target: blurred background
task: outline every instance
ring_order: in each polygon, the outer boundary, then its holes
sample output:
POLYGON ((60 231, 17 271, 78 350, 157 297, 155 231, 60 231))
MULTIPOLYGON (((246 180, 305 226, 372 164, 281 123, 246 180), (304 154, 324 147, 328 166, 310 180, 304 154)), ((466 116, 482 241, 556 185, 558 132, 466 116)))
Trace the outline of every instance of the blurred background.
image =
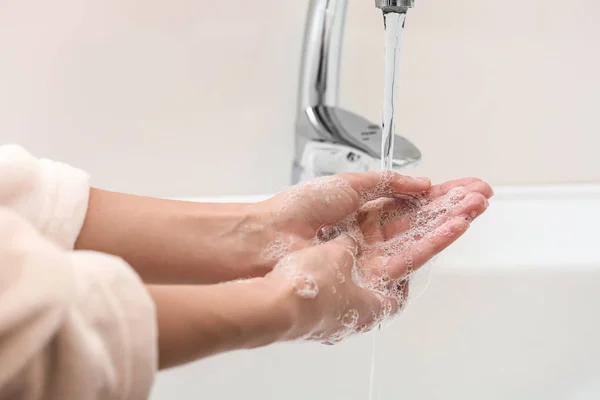
MULTIPOLYGON (((272 193, 289 184, 296 97, 304 22, 308 1, 106 0, 0 0, 0 143, 18 142, 36 155, 64 161, 89 171, 94 185, 109 189, 159 196, 272 193)), ((599 181, 600 108, 600 26, 597 22, 600 3, 593 0, 502 0, 421 0, 408 19, 401 75, 398 132, 413 141, 423 152, 423 164, 411 174, 430 175, 437 180, 475 174, 497 185, 599 181)), ((369 0, 351 0, 342 63, 341 106, 379 122, 382 99, 383 35, 381 14, 369 0)))

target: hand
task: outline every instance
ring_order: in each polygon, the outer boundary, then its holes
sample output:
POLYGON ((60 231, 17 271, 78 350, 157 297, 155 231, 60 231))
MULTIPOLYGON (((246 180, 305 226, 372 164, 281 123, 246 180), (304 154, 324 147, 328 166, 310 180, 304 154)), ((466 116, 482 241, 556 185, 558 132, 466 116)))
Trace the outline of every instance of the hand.
MULTIPOLYGON (((394 315, 404 304, 411 272, 419 267, 465 232, 471 219, 483 212, 492 193, 490 186, 477 179, 463 179, 430 188, 424 193, 411 184, 407 194, 386 187, 399 187, 389 183, 389 175, 369 174, 347 174, 301 186, 250 208, 243 206, 246 218, 232 218, 228 235, 218 235, 219 241, 231 236, 225 243, 232 246, 232 252, 225 254, 243 265, 232 264, 228 274, 258 273, 250 267, 253 255, 245 258, 235 254, 239 248, 252 249, 264 257, 262 249, 267 245, 278 247, 279 263, 270 257, 265 264, 269 267, 265 277, 219 285, 161 286, 151 287, 150 291, 157 306, 161 366, 165 367, 228 350, 257 347, 275 342, 302 338, 333 344, 352 334, 368 331, 379 322, 394 315), (299 250, 288 254, 297 245, 299 250), (377 194, 388 197, 375 199, 377 194), (318 207, 323 201, 328 207, 318 207)), ((223 277, 222 264, 217 263, 215 268, 223 277)), ((232 209, 231 214, 237 216, 237 206, 231 205, 232 209)), ((406 182, 409 178, 397 177, 399 181, 406 182)))
POLYGON ((293 329, 289 331, 284 340, 304 339, 321 341, 330 344, 339 342, 362 326, 371 326, 383 315, 393 313, 397 307, 393 299, 387 299, 375 292, 360 286, 355 280, 358 245, 350 236, 343 235, 325 244, 311 247, 285 256, 265 279, 275 287, 287 287, 291 290, 288 303, 292 303, 296 322, 293 329))
MULTIPOLYGON (((449 192, 464 198, 466 202, 453 215, 480 213, 493 192, 489 185, 476 178, 466 178, 448 182, 431 188, 429 179, 416 179, 387 171, 339 175, 320 179, 295 186, 272 198, 253 207, 253 212, 261 216, 262 246, 265 250, 258 256, 263 274, 269 271, 285 254, 308 247, 319 241, 319 236, 329 237, 329 230, 339 231, 339 223, 347 219, 356 217, 355 225, 361 229, 362 235, 368 243, 390 239, 408 228, 408 215, 402 221, 392 221, 394 216, 399 217, 400 211, 408 212, 407 206, 416 201, 421 205, 427 205, 430 210, 437 203, 448 199, 449 192), (376 223, 382 218, 390 220, 385 224, 380 226, 376 223), (389 200, 385 201, 373 201, 380 198, 389 200), (381 215, 388 213, 388 218, 381 215), (466 199, 470 193, 474 195, 466 199)), ((444 222, 444 218, 439 218, 437 222, 444 222)))
POLYGON ((325 227, 327 233, 348 229, 348 225, 354 225, 354 237, 359 243, 362 258, 376 258, 375 262, 370 262, 370 268, 363 271, 362 278, 383 289, 389 286, 389 281, 399 280, 404 289, 396 294, 405 294, 405 285, 411 273, 419 268, 461 236, 468 228, 473 220, 482 214, 489 207, 488 198, 494 195, 491 186, 475 178, 466 178, 435 186, 426 193, 380 200, 369 203, 361 208, 355 218, 351 217, 332 227, 325 227))
POLYGON ((320 243, 289 254, 281 259, 266 279, 275 282, 275 286, 289 285, 297 304, 297 315, 294 319, 297 323, 287 339, 301 338, 320 341, 329 344, 337 343, 352 334, 368 331, 378 323, 395 315, 403 306, 408 293, 410 272, 420 267, 466 232, 472 220, 485 211, 488 202, 482 192, 492 196, 491 187, 478 180, 467 179, 435 187, 426 194, 418 196, 379 201, 368 203, 358 212, 350 215, 325 231, 326 235, 338 236, 334 238, 320 237, 320 243))
POLYGON ((263 254, 263 262, 270 268, 287 253, 311 246, 313 240, 320 229, 329 225, 336 224, 359 210, 361 206, 370 201, 382 197, 390 197, 427 192, 431 186, 430 180, 426 178, 413 178, 388 171, 383 172, 350 173, 321 178, 297 185, 272 198, 253 207, 253 211, 259 215, 267 227, 264 231, 270 244, 263 254))
POLYGON ((285 257, 278 264, 269 276, 286 276, 299 297, 315 299, 308 315, 317 316, 317 322, 306 335, 310 339, 336 343, 350 333, 368 331, 377 323, 392 316, 403 307, 408 294, 410 275, 467 231, 471 221, 487 210, 487 200, 493 193, 489 185, 477 179, 468 178, 436 186, 425 193, 385 198, 365 203, 357 212, 348 215, 336 224, 322 226, 311 244, 326 243, 321 246, 313 246, 285 257), (348 246, 352 247, 352 257, 348 257, 348 246), (341 233, 340 239, 331 239, 341 233))

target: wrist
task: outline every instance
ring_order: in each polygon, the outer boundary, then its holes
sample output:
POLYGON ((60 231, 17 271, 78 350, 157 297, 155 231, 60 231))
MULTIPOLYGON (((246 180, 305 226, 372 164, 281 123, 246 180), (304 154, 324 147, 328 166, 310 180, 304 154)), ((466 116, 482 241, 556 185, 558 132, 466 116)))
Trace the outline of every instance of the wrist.
POLYGON ((259 211, 251 205, 241 204, 222 204, 186 203, 182 208, 183 215, 176 224, 181 232, 182 246, 182 253, 187 257, 182 262, 188 271, 195 271, 196 276, 184 282, 190 283, 195 282, 207 284, 248 278, 262 277, 272 270, 272 266, 263 256, 263 251, 270 241, 270 228, 266 222, 267 218, 259 211))
POLYGON ((244 282, 239 282, 238 285, 250 285, 250 288, 237 288, 251 293, 255 301, 248 302, 255 305, 249 311, 252 321, 245 324, 249 329, 244 348, 252 348, 290 340, 294 338, 298 329, 299 316, 298 309, 291 287, 282 282, 267 278, 259 278, 244 282))
POLYGON ((320 314, 316 299, 309 299, 300 297, 296 292, 292 283, 289 277, 277 274, 270 274, 263 279, 269 288, 274 306, 275 314, 280 316, 282 329, 279 336, 278 341, 289 341, 298 339, 310 333, 320 320, 320 314))
POLYGON ((242 349, 249 349, 268 345, 277 342, 287 340, 296 323, 294 309, 289 303, 290 291, 287 287, 275 284, 263 277, 250 280, 217 285, 149 286, 148 289, 156 305, 159 334, 160 363, 162 368, 173 366, 223 352, 242 349))

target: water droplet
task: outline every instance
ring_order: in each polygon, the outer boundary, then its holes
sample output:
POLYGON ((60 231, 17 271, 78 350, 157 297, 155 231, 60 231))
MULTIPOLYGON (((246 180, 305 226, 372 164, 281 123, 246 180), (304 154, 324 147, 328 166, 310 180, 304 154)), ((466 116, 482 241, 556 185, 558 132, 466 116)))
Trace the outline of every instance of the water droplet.
POLYGON ((331 240, 337 237, 341 233, 340 231, 340 227, 339 227, 335 225, 323 225, 317 232, 316 237, 319 241, 324 242, 330 241, 331 240))

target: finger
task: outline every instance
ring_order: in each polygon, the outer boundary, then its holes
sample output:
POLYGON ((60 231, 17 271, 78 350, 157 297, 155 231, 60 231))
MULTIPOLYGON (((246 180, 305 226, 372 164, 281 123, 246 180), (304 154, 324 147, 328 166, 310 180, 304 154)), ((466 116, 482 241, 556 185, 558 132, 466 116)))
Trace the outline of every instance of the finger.
POLYGON ((464 188, 458 187, 445 195, 436 199, 430 203, 422 207, 414 204, 411 209, 404 205, 399 205, 399 207, 404 207, 402 210, 404 214, 401 218, 385 223, 382 228, 383 234, 386 240, 394 237, 401 233, 408 231, 414 224, 420 222, 415 222, 418 211, 421 220, 437 218, 438 226, 446 220, 443 218, 449 211, 459 207, 461 203, 470 193, 464 188), (456 204, 453 208, 443 203, 456 204))
MULTIPOLYGON (((450 194, 436 200, 419 211, 419 216, 417 220, 415 213, 409 214, 398 220, 389 222, 383 227, 384 237, 392 243, 396 240, 403 240, 401 234, 410 233, 412 229, 421 226, 430 232, 445 224, 448 220, 458 217, 468 218, 472 221, 484 212, 488 206, 487 199, 479 193, 470 193, 461 188, 455 190, 450 194), (453 200, 449 202, 451 196, 453 200)), ((362 257, 367 257, 369 261, 369 272, 376 276, 386 276, 390 275, 388 259, 380 257, 382 253, 380 248, 376 247, 362 253, 362 257)), ((409 258, 404 261, 403 266, 407 271, 409 267, 419 267, 411 265, 413 261, 409 258)), ((421 237, 416 235, 411 240, 421 241, 421 237)), ((387 282, 380 282, 385 286, 387 282)), ((391 262, 398 263, 397 259, 391 262)))
POLYGON ((392 171, 375 171, 364 173, 346 173, 339 176, 348 181, 353 189, 358 193, 373 193, 373 198, 388 196, 395 194, 410 193, 419 193, 427 191, 431 188, 431 181, 427 178, 415 178, 399 174, 392 171))
POLYGON ((467 195, 456 207, 449 211, 448 218, 463 216, 468 218, 472 221, 482 214, 489 207, 489 203, 486 197, 480 193, 476 192, 467 195))
POLYGON ((470 225, 468 221, 462 217, 454 217, 436 229, 430 234, 424 237, 390 259, 388 263, 388 273, 392 279, 399 279, 404 276, 407 272, 418 269, 436 255, 442 251, 455 241, 467 231, 470 225))
POLYGON ((358 215, 357 220, 359 226, 363 233, 364 239, 367 244, 373 244, 384 239, 382 229, 382 224, 387 217, 386 209, 392 209, 389 203, 394 204, 395 199, 391 198, 387 198, 375 207, 370 207, 374 202, 369 203, 369 208, 362 208, 358 215))
POLYGON ((339 245, 348 250, 353 257, 357 255, 358 249, 358 245, 355 239, 350 236, 351 235, 346 234, 342 234, 341 236, 337 238, 335 242, 339 245))
POLYGON ((371 331, 375 326, 385 320, 396 316, 405 308, 409 294, 409 280, 403 279, 395 283, 395 292, 384 295, 382 292, 365 290, 367 298, 363 302, 369 305, 370 313, 363 313, 363 318, 359 318, 358 324, 354 331, 357 333, 363 333, 371 331), (374 299, 378 300, 375 303, 374 299))
POLYGON ((373 329, 380 322, 398 313, 399 307, 396 299, 388 296, 386 296, 379 292, 366 289, 362 289, 361 294, 354 298, 361 304, 358 308, 359 312, 359 317, 355 331, 359 333, 367 332, 373 329))
POLYGON ((392 316, 397 314, 399 309, 399 304, 397 299, 391 296, 385 295, 382 293, 376 292, 372 292, 372 294, 378 301, 378 307, 374 314, 375 318, 375 322, 380 322, 384 320, 388 319, 392 316))
POLYGON ((393 282, 393 285, 389 288, 385 292, 389 298, 394 298, 396 306, 393 311, 388 317, 394 317, 401 313, 402 310, 407 306, 409 293, 410 282, 410 278, 407 277, 393 282))
MULTIPOLYGON (((484 213, 489 206, 489 203, 486 197, 479 193, 463 193, 457 195, 461 200, 455 207, 447 208, 440 208, 439 203, 443 201, 443 198, 439 201, 423 209, 423 213, 437 213, 437 220, 435 224, 430 225, 430 229, 434 229, 440 226, 448 220, 460 216, 467 218, 471 222, 484 213)), ((408 217, 391 223, 383 227, 384 235, 387 241, 400 233, 408 231, 414 222, 408 217)))
POLYGON ((330 251, 329 256, 333 259, 334 263, 340 267, 344 272, 350 272, 355 262, 356 256, 358 252, 358 244, 353 238, 346 234, 342 234, 334 240, 325 244, 325 245, 330 251))
POLYGON ((471 192, 478 193, 482 194, 484 196, 488 199, 492 197, 494 195, 494 191, 490 185, 483 181, 479 180, 471 183, 465 186, 465 190, 466 189, 471 192))
POLYGON ((478 178, 472 177, 463 178, 450 181, 437 185, 433 186, 430 191, 430 196, 434 198, 442 196, 446 194, 451 190, 456 187, 465 187, 471 184, 482 181, 478 178))
POLYGON ((493 190, 489 184, 477 178, 464 178, 456 180, 451 181, 432 187, 429 195, 433 198, 442 196, 446 194, 451 190, 457 187, 463 187, 468 190, 472 192, 477 192, 482 194, 488 199, 492 197, 494 193, 493 190))
MULTIPOLYGON (((380 205, 379 209, 382 220, 386 220, 392 219, 396 216, 400 216, 409 212, 415 211, 428 202, 428 200, 418 195, 410 195, 398 195, 388 199, 380 205)), ((374 202, 372 202, 362 208, 364 209, 374 202)))
POLYGON ((303 254, 305 259, 313 260, 318 263, 323 264, 335 265, 341 270, 351 270, 351 268, 354 264, 359 248, 358 244, 352 237, 345 233, 343 233, 336 238, 323 244, 319 245, 311 246, 292 254, 293 255, 303 254))
POLYGON ((399 304, 398 309, 398 313, 403 310, 406 306, 408 301, 409 291, 410 286, 409 284, 409 280, 407 279, 403 279, 398 282, 397 285, 396 289, 397 291, 400 295, 398 300, 397 300, 399 304))
POLYGON ((365 235, 365 239, 370 243, 367 236, 371 237, 372 241, 378 241, 387 239, 395 226, 399 229, 404 226, 408 229, 410 218, 423 204, 421 199, 417 196, 406 195, 402 195, 397 197, 384 199, 385 201, 378 204, 378 207, 369 207, 374 201, 362 208, 358 218, 359 224, 365 235), (386 226, 389 232, 385 231, 386 226))

